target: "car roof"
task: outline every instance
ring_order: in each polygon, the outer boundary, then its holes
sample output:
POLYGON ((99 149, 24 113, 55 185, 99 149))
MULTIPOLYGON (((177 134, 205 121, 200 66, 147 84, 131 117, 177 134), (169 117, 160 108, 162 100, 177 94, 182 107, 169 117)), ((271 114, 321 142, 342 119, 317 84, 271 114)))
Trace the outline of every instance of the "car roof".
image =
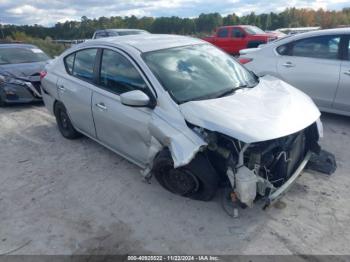
POLYGON ((126 47, 131 47, 136 49, 142 53, 152 51, 182 46, 199 44, 204 43, 208 43, 196 38, 190 37, 177 35, 157 34, 144 34, 140 35, 130 35, 114 37, 103 38, 91 40, 85 42, 79 45, 80 47, 84 46, 99 45, 114 45, 117 47, 125 46, 126 47))
POLYGON ((121 32, 136 31, 144 31, 146 30, 138 29, 98 29, 100 30, 96 30, 95 33, 100 32, 121 32))
POLYGON ((218 29, 223 28, 234 28, 239 27, 243 28, 250 27, 258 27, 254 25, 225 25, 227 26, 222 26, 218 27, 218 29))
POLYGON ((304 36, 306 35, 309 36, 313 36, 313 35, 317 36, 319 35, 336 34, 350 34, 350 27, 346 27, 348 28, 343 28, 327 29, 311 31, 299 34, 304 36))
POLYGON ((332 35, 330 34, 339 35, 350 35, 350 27, 346 27, 348 28, 343 28, 327 29, 312 31, 301 33, 289 36, 285 37, 287 38, 283 38, 279 41, 275 41, 279 43, 277 44, 283 43, 287 43, 292 41, 309 37, 319 36, 326 35, 332 35))
POLYGON ((37 48, 36 46, 31 44, 15 43, 0 43, 0 48, 37 48))

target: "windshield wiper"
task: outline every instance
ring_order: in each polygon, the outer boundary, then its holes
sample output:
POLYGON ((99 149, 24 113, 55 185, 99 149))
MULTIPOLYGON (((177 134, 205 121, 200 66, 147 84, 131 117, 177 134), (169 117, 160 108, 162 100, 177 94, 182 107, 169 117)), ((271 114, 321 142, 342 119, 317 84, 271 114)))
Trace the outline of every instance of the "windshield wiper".
POLYGON ((252 88, 256 85, 250 86, 249 86, 246 84, 240 86, 232 88, 228 88, 220 91, 213 94, 211 94, 194 98, 187 99, 180 102, 181 104, 184 103, 191 101, 195 101, 202 100, 218 98, 226 96, 231 94, 240 89, 248 88, 252 88))
POLYGON ((251 88, 254 86, 249 86, 246 84, 242 85, 237 87, 224 90, 218 95, 215 97, 218 98, 223 97, 231 94, 238 90, 246 88, 251 88))

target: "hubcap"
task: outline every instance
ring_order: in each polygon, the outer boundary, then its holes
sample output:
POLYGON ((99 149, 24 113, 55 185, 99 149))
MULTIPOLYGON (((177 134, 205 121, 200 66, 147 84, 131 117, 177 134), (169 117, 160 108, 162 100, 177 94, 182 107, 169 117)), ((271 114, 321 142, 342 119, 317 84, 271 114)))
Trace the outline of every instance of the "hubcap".
POLYGON ((186 195, 197 191, 199 187, 199 182, 197 178, 192 174, 189 172, 184 171, 175 169, 173 169, 169 171, 168 176, 167 183, 171 190, 180 195, 186 195))

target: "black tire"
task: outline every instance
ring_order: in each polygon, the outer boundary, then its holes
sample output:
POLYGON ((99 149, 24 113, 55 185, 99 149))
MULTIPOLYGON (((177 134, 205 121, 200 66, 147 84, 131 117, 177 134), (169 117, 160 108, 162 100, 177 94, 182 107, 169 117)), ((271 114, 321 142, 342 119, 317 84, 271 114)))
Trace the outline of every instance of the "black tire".
POLYGON ((76 139, 82 136, 78 131, 76 131, 71 122, 68 115, 65 107, 61 102, 57 102, 55 106, 54 112, 59 130, 63 137, 67 138, 68 139, 76 139))
POLYGON ((215 171, 204 154, 199 152, 194 159, 187 165, 176 169, 173 168, 173 162, 169 150, 164 150, 158 154, 154 162, 153 173, 158 181, 164 188, 173 193, 196 200, 207 201, 211 200, 214 197, 218 187, 219 182, 219 178, 215 171))

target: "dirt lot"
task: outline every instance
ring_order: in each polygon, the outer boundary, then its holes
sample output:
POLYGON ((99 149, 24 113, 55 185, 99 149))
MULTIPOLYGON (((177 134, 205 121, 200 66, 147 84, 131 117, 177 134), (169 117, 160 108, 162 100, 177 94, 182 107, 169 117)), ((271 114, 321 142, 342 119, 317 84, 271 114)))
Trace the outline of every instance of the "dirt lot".
POLYGON ((222 209, 220 192, 213 202, 198 202, 179 197, 167 192, 153 179, 151 184, 144 183, 137 167, 89 139, 84 138, 72 142, 62 138, 57 129, 54 118, 48 114, 43 105, 0 108, 0 253, 11 252, 15 254, 93 254, 147 253, 182 254, 288 254, 292 253, 325 254, 350 254, 350 191, 350 160, 350 123, 349 118, 332 115, 324 115, 323 120, 325 131, 325 137, 321 143, 324 148, 334 153, 338 162, 338 170, 333 176, 305 173, 282 201, 287 205, 283 208, 273 207, 266 211, 261 210, 262 205, 256 205, 253 209, 241 210, 238 219, 231 218, 222 209))

